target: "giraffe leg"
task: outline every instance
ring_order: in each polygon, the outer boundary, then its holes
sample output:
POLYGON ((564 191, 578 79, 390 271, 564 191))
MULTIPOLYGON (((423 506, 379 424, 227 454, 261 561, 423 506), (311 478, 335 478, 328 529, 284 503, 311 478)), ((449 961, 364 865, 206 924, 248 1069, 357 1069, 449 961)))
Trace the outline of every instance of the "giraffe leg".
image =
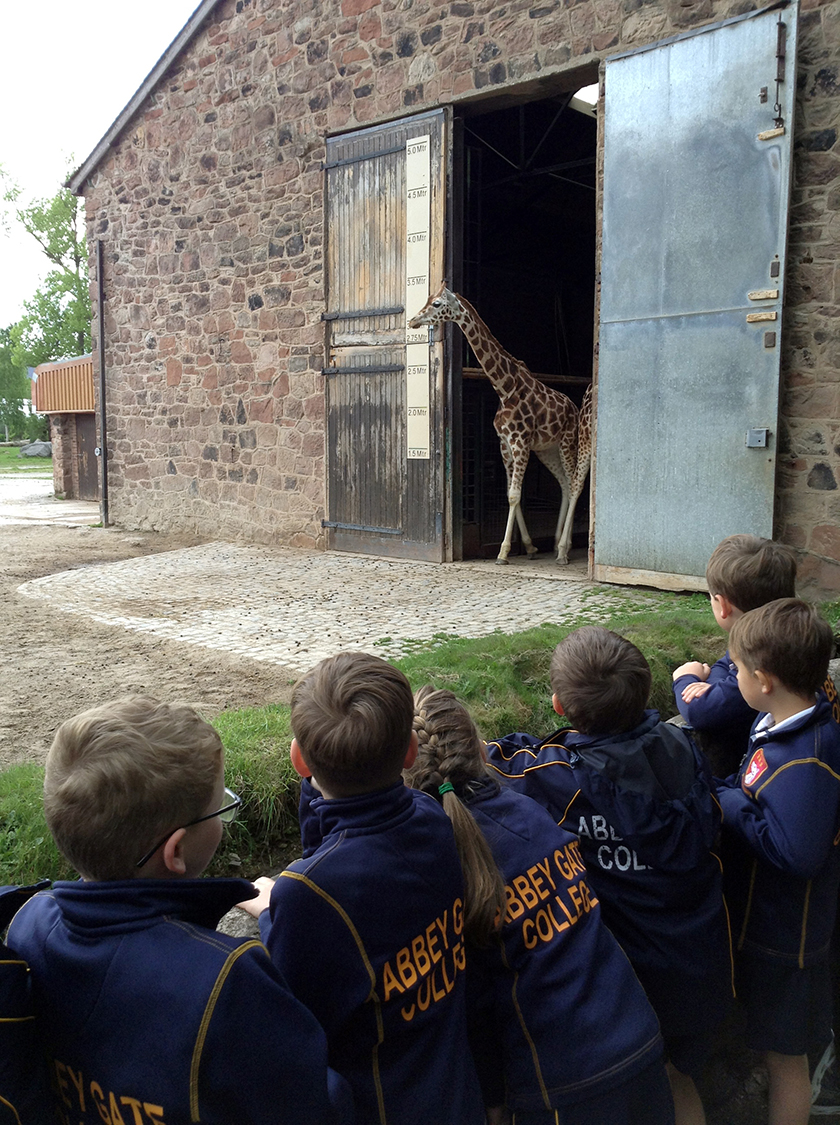
POLYGON ((511 492, 508 497, 509 501, 509 510, 505 536, 496 560, 497 564, 503 565, 507 563, 512 543, 512 536, 514 521, 517 523, 528 558, 532 558, 538 552, 529 535, 520 504, 520 494, 511 492))
POLYGON ((514 521, 518 524, 526 550, 529 556, 536 552, 527 530, 520 505, 522 484, 529 454, 529 449, 513 445, 505 438, 501 436, 501 449, 507 477, 509 510, 505 534, 496 562, 501 565, 506 565, 511 547, 514 521))
POLYGON ((530 561, 538 552, 538 549, 534 546, 527 529, 520 501, 515 510, 517 525, 518 525, 523 545, 525 548, 527 557, 530 561))
POLYGON ((569 505, 569 488, 567 484, 563 489, 560 509, 555 533, 554 542, 555 551, 557 550, 565 523, 569 505))
POLYGON ((557 541, 557 552, 556 561, 557 565, 568 565, 568 559, 570 547, 574 513, 579 494, 579 492, 570 496, 570 501, 563 526, 557 541))
POLYGON ((568 565, 568 559, 571 543, 574 514, 577 502, 583 490, 590 467, 590 456, 589 453, 577 468, 570 489, 570 496, 568 509, 562 530, 557 540, 557 554, 556 561, 557 565, 568 565))
POLYGON ((566 565, 571 544, 574 513, 577 501, 582 492, 591 466, 593 396, 591 383, 585 391, 578 418, 578 433, 577 458, 574 472, 571 479, 571 493, 570 507, 557 542, 557 565, 566 565))
POLYGON ((567 521, 572 491, 572 486, 566 463, 557 447, 549 447, 535 452, 537 456, 549 470, 558 482, 562 491, 561 503, 559 512, 554 541, 555 550, 558 550, 567 521))
POLYGON ((518 499, 512 501, 509 494, 509 511, 505 534, 499 553, 496 560, 496 564, 503 565, 507 563, 512 543, 512 536, 515 517, 518 506, 518 499))

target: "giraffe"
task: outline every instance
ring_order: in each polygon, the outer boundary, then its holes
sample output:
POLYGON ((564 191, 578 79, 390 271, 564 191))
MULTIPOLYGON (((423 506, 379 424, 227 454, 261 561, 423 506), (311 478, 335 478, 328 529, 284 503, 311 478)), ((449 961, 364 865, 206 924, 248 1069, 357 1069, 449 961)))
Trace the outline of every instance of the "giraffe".
POLYGON ((591 382, 587 387, 579 411, 578 440, 578 448, 576 468, 570 489, 570 495, 574 497, 575 504, 581 493, 590 470, 592 452, 593 386, 591 382))
MULTIPOLYGON (((511 547, 514 519, 518 525, 527 556, 531 558, 537 551, 528 533, 520 503, 522 485, 529 456, 532 450, 561 484, 562 499, 555 539, 557 565, 567 565, 574 509, 586 478, 583 461, 579 456, 579 410, 568 397, 537 380, 523 363, 508 353, 490 332, 473 307, 465 298, 449 290, 444 283, 409 322, 411 328, 451 321, 461 328, 481 366, 500 398, 500 405, 494 419, 507 477, 509 511, 504 538, 496 562, 506 564, 511 547)), ((591 434, 591 395, 588 388, 583 404, 587 408, 585 429, 580 429, 580 437, 591 434)), ((586 441, 585 464, 588 471, 591 442, 586 441)))

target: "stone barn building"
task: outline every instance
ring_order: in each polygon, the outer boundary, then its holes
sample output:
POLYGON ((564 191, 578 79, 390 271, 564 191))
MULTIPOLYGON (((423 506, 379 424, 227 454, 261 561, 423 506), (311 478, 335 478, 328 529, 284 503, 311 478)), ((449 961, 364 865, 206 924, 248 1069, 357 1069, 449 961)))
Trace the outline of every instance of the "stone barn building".
MULTIPOLYGON (((508 512, 504 472, 492 420, 498 401, 458 328, 407 330, 406 322, 443 280, 471 301, 503 347, 577 402, 595 377, 598 421, 590 504, 579 505, 575 544, 594 578, 697 589, 711 548, 725 535, 740 530, 780 538, 802 551, 802 575, 822 589, 840 589, 840 168, 837 139, 840 75, 840 1, 807 0, 761 8, 742 0, 205 0, 69 185, 85 197, 95 309, 95 357, 103 388, 110 517, 121 525, 440 561, 496 555, 508 512), (581 93, 595 84, 595 107, 581 93)), ((560 497, 552 475, 532 457, 522 504, 536 542, 550 548, 560 497)))

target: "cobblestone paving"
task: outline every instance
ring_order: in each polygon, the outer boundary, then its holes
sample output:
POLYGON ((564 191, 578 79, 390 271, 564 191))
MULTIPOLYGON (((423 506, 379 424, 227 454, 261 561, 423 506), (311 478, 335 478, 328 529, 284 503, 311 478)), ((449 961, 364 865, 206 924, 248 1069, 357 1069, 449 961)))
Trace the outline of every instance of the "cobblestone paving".
POLYGON ((474 637, 498 631, 513 632, 549 621, 562 624, 585 606, 595 614, 639 595, 587 583, 583 563, 557 569, 551 557, 497 568, 491 561, 444 565, 226 543, 214 543, 50 575, 24 583, 18 591, 25 596, 49 602, 58 611, 89 616, 97 621, 182 642, 238 653, 303 672, 322 658, 344 649, 366 649, 392 659, 414 643, 443 633, 474 637))

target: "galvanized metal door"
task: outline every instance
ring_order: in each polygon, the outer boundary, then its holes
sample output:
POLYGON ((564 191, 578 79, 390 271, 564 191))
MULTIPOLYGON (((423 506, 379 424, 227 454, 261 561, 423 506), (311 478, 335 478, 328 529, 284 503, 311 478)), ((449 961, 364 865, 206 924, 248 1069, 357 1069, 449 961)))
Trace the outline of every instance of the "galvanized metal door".
POLYGON ((779 365, 795 83, 796 7, 789 5, 742 17, 606 61, 605 75, 604 188, 595 493, 594 575, 597 579, 689 587, 701 585, 709 553, 724 536, 740 531, 772 537, 779 392, 779 365))
POLYGON ((406 289, 413 284, 422 295, 417 309, 443 277, 448 123, 446 111, 441 110, 327 140, 327 325, 328 478, 329 546, 334 549, 437 561, 451 559, 445 424, 447 408, 441 343, 429 348, 425 329, 418 357, 406 358, 406 289), (425 188, 412 189, 406 178, 407 164, 424 138, 428 138, 425 188), (408 192, 422 201, 428 196, 428 230, 419 232, 407 225, 408 192), (406 275, 418 242, 428 238, 428 274, 406 275), (427 424, 429 429, 416 440, 414 426, 427 424))

